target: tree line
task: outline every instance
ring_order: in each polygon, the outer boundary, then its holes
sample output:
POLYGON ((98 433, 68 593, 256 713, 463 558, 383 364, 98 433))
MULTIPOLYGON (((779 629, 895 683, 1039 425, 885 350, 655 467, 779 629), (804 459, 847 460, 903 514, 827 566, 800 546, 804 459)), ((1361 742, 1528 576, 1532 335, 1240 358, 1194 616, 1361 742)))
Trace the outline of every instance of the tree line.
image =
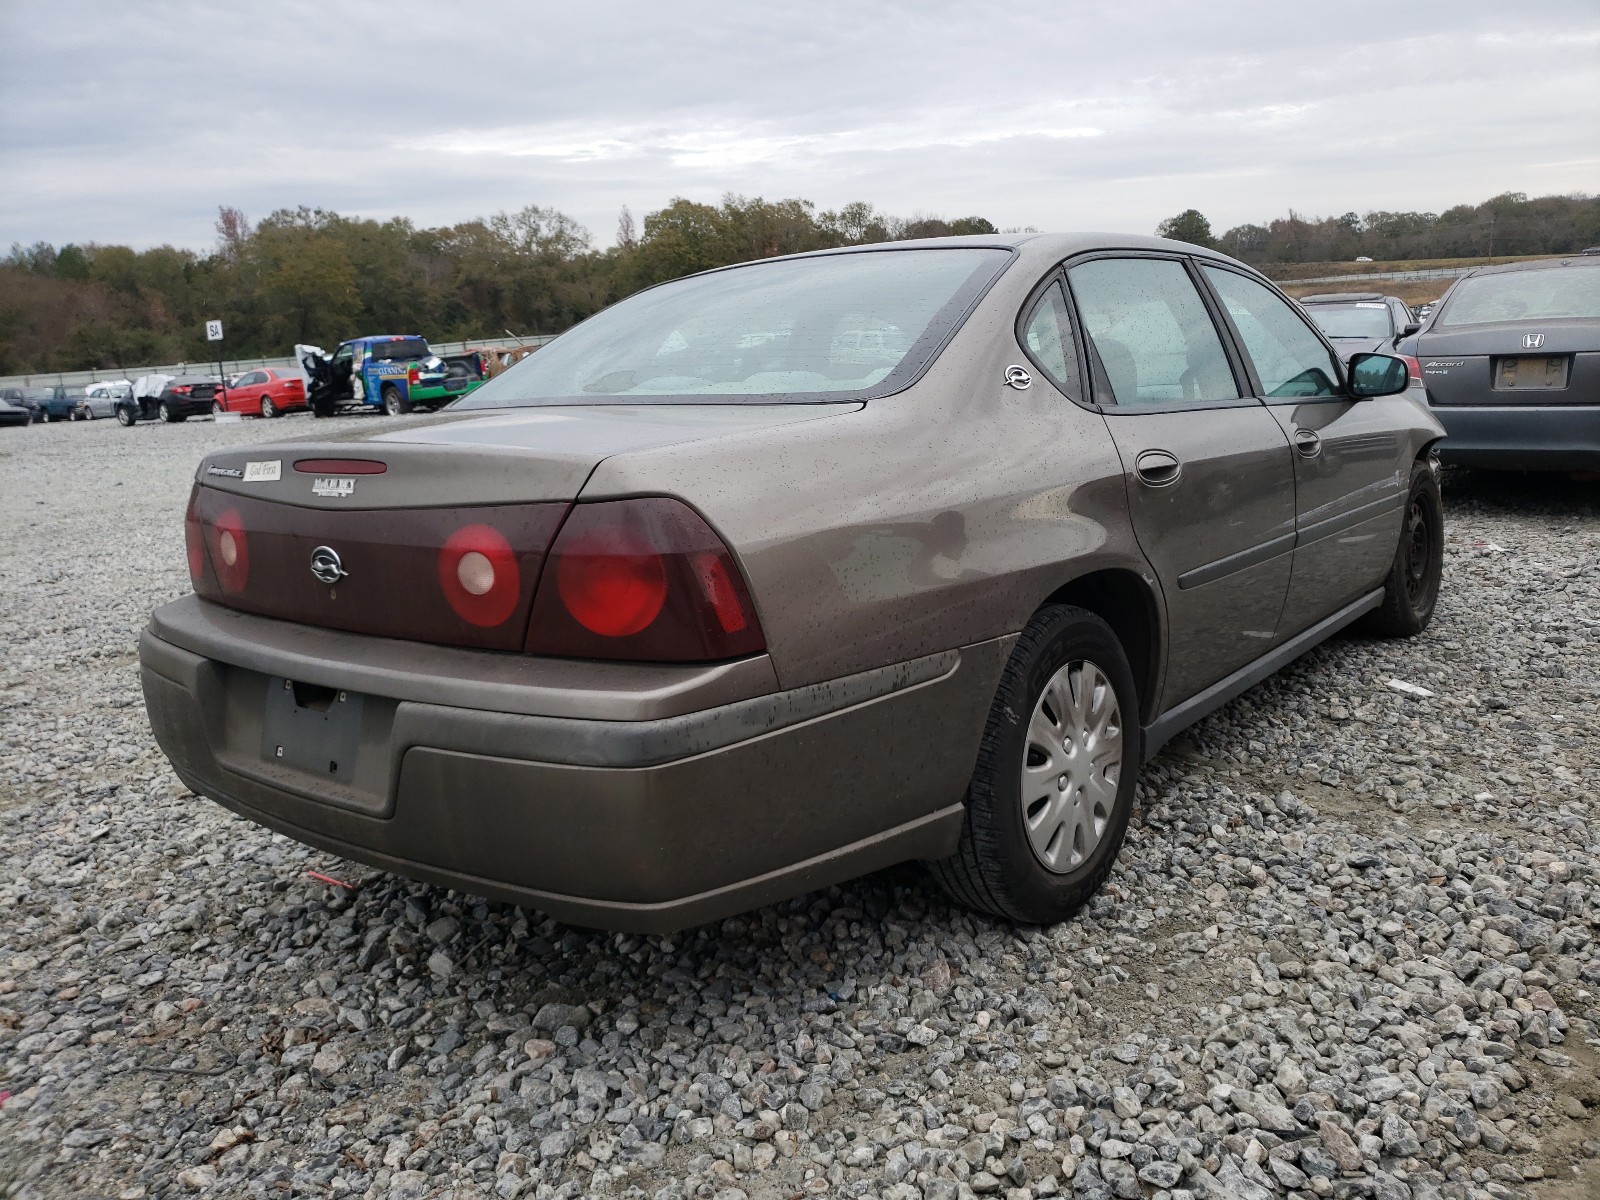
POLYGON ((1306 217, 1291 209, 1286 216, 1261 224, 1243 224, 1215 236, 1208 218, 1191 208, 1165 221, 1156 229, 1157 234, 1214 248, 1254 265, 1349 261, 1362 256, 1382 261, 1574 253, 1600 243, 1600 197, 1581 194, 1529 197, 1523 192, 1507 192, 1475 205, 1459 204, 1440 213, 1373 211, 1360 215, 1352 211, 1335 217, 1306 217))
POLYGON ((0 375, 95 368, 130 370, 146 364, 215 358, 203 332, 204 320, 223 320, 229 358, 287 356, 297 341, 325 345, 367 333, 414 332, 440 341, 557 332, 643 287, 703 269, 794 252, 897 239, 997 232, 985 218, 892 217, 861 201, 821 213, 805 199, 776 201, 729 195, 718 206, 677 199, 637 223, 624 207, 613 247, 597 250, 587 229, 556 210, 534 206, 441 228, 420 228, 404 217, 380 221, 316 209, 280 210, 253 224, 236 208, 219 209, 214 250, 204 254, 164 245, 139 252, 122 245, 14 246, 0 265, 0 375))
MULTIPOLYGON (((214 248, 205 254, 166 245, 140 251, 119 245, 15 245, 0 263, 0 375, 90 368, 131 369, 152 363, 208 360, 215 349, 204 340, 203 321, 223 319, 228 357, 285 356, 296 341, 326 345, 364 333, 417 332, 441 341, 498 335, 556 333, 642 287, 700 270, 779 254, 908 238, 997 232, 986 218, 895 217, 862 201, 820 213, 812 202, 727 196, 716 206, 679 198, 638 222, 623 208, 612 247, 596 250, 589 231, 561 212, 535 205, 445 227, 426 228, 400 217, 382 221, 308 208, 281 210, 253 223, 235 207, 219 210, 214 248)), ((1192 208, 1162 223, 1157 233, 1216 248, 1257 265, 1350 260, 1363 255, 1382 260, 1572 252, 1600 242, 1600 198, 1581 194, 1537 197, 1507 192, 1476 205, 1458 205, 1442 213, 1382 212, 1311 218, 1296 214, 1215 234, 1205 216, 1192 208)))

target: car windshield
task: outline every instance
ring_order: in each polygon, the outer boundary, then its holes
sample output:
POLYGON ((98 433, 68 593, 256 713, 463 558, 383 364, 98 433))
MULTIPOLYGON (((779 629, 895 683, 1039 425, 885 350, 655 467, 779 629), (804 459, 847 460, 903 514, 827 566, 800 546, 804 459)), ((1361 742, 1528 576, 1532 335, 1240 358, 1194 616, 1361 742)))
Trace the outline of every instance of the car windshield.
POLYGON ((1010 260, 1009 251, 979 248, 932 248, 848 253, 745 265, 670 282, 629 298, 582 323, 450 407, 457 410, 551 404, 672 402, 688 396, 718 402, 804 402, 887 394, 908 384, 928 363, 947 334, 1010 260))
POLYGON ((1459 282, 1435 325, 1442 327, 1515 321, 1569 318, 1600 320, 1600 270, 1589 267, 1563 267, 1500 273, 1471 277, 1459 282))
POLYGON ((1392 333, 1387 306, 1380 302, 1354 302, 1343 304, 1322 304, 1306 305, 1305 310, 1315 323, 1331 338, 1373 339, 1387 337, 1392 333))
POLYGON ((425 339, 419 338, 399 338, 391 340, 376 341, 369 344, 369 358, 376 361, 414 361, 426 359, 433 355, 425 339))

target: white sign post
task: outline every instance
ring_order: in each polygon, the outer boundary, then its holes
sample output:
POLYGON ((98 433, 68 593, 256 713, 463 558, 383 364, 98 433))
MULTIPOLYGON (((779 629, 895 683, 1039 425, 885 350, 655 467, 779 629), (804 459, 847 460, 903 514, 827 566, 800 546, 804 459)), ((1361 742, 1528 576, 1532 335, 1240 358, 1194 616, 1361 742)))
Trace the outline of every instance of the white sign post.
POLYGON ((223 367, 220 343, 223 339, 223 323, 219 318, 205 321, 205 330, 208 341, 218 342, 218 362, 219 380, 218 384, 225 409, 226 405, 226 381, 223 367))

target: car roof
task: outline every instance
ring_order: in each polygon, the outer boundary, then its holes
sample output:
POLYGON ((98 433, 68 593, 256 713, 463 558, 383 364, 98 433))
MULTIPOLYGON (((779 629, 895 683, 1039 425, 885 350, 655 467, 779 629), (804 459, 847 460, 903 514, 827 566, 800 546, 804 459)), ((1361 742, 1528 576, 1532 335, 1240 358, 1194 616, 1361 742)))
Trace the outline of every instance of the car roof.
POLYGON ((1144 235, 1108 232, 1034 233, 967 235, 852 245, 760 259, 713 268, 700 274, 737 270, 767 263, 842 255, 906 250, 963 248, 1008 250, 1018 255, 1028 269, 1043 270, 1067 258, 1098 251, 1159 251, 1184 254, 1241 267, 1258 275, 1252 268, 1220 252, 1190 243, 1144 235))
POLYGON ((1524 271, 1584 267, 1592 269, 1600 268, 1600 257, 1576 255, 1567 257, 1555 257, 1531 261, 1502 264, 1477 268, 1462 277, 1467 278, 1490 274, 1515 273, 1524 271))

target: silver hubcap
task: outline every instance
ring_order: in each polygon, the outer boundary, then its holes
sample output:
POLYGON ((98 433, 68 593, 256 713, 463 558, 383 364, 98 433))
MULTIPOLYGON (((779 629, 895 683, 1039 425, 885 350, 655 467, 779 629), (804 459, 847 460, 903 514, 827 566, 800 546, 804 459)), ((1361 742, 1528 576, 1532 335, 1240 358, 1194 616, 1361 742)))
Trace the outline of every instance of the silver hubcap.
POLYGON ((1033 852, 1047 869, 1064 874, 1080 866, 1094 851, 1110 821, 1117 798, 1123 751, 1123 727, 1115 691, 1106 675, 1092 662, 1081 660, 1064 665, 1049 680, 1035 706, 1027 731, 1020 795, 1023 820, 1033 852))

